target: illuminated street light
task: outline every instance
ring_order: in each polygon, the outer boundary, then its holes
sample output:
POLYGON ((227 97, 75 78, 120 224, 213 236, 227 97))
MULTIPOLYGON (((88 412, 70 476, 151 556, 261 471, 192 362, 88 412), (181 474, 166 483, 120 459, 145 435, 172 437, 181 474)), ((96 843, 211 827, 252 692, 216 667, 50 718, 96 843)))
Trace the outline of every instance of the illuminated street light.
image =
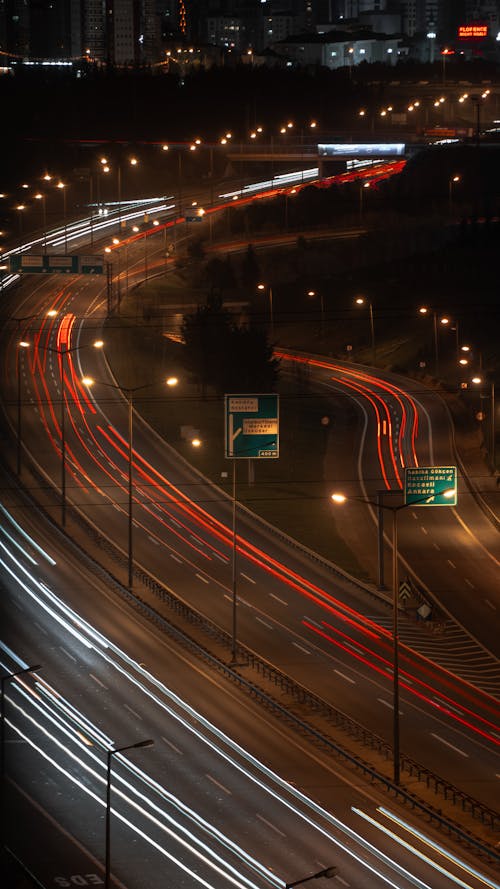
POLYGON ((265 291, 267 285, 268 291, 269 305, 270 327, 270 331, 271 341, 274 342, 274 321, 273 298, 273 293, 272 286, 260 283, 256 286, 259 291, 265 291))
MULTIPOLYGON (((493 471, 496 471, 496 422, 495 387, 495 383, 494 379, 490 379, 490 438, 488 450, 489 450, 491 464, 493 471)), ((486 380, 485 382, 481 376, 477 375, 472 377, 471 381, 475 386, 484 387, 486 380)))
POLYGON ((439 377, 439 353, 438 336, 437 319, 437 315, 436 311, 432 310, 425 306, 419 307, 419 313, 424 316, 431 314, 433 318, 434 349, 435 359, 435 376, 437 380, 439 377))
MULTIPOLYGON (((340 492, 333 492, 330 499, 337 505, 342 505, 349 501, 363 503, 377 508, 379 517, 379 542, 381 537, 381 518, 382 510, 387 509, 392 513, 392 594, 393 630, 393 780, 395 785, 400 785, 400 732, 399 709, 399 588, 398 566, 399 562, 398 537, 398 514, 401 510, 418 505, 419 501, 392 505, 383 502, 381 496, 376 503, 364 498, 348 497, 340 492)), ((451 488, 442 492, 442 496, 451 500, 456 497, 456 488, 451 488)), ((425 497, 419 502, 430 505, 429 497, 425 497)), ((400 493, 399 491, 388 491, 383 494, 400 493)))
MULTIPOLYGON (((97 381, 90 377, 83 377, 81 381, 83 385, 89 388, 95 385, 100 385, 121 392, 127 400, 128 406, 128 455, 127 459, 128 465, 128 586, 131 591, 133 587, 133 488, 134 483, 133 476, 133 401, 136 393, 151 387, 155 383, 148 383, 133 387, 125 387, 107 382, 97 381)), ((178 379, 174 376, 170 376, 165 382, 171 388, 175 387, 178 383, 178 379)))
POLYGON ((376 360, 376 351, 375 332, 374 323, 373 308, 371 300, 363 297, 359 297, 355 299, 356 305, 361 306, 368 305, 369 311, 370 327, 371 337, 372 357, 372 361, 375 366, 376 360))
POLYGON ((119 753, 122 753, 129 750, 150 747, 154 745, 154 740, 148 739, 136 743, 116 748, 110 749, 106 751, 107 760, 106 781, 106 806, 105 829, 105 889, 110 889, 111 885, 110 846, 111 808, 111 773, 112 757, 119 753))

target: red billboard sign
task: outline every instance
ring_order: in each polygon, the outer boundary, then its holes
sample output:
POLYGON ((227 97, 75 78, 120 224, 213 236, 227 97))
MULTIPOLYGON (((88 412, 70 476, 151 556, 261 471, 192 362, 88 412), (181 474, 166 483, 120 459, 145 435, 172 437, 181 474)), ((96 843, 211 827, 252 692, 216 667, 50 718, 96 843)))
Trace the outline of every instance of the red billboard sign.
POLYGON ((472 23, 474 24, 462 25, 458 27, 458 38, 462 40, 480 40, 488 37, 488 25, 486 24, 472 23))

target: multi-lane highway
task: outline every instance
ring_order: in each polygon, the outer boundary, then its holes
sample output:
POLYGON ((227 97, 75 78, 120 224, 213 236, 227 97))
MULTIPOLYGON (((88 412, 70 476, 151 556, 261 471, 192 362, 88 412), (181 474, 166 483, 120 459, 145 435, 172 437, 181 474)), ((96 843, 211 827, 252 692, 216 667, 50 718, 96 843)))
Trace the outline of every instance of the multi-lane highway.
MULTIPOLYGON (((276 886, 332 865, 337 868, 336 882, 348 887, 447 887, 455 885, 498 888, 489 866, 474 864, 469 850, 452 857, 426 822, 415 825, 373 789, 363 789, 338 766, 307 745, 168 640, 125 609, 100 580, 83 569, 68 552, 60 535, 40 533, 36 540, 16 527, 2 538, 1 559, 4 580, 4 638, 0 658, 4 672, 13 672, 27 665, 18 653, 44 652, 40 671, 10 683, 6 692, 7 774, 45 813, 65 826, 67 848, 63 857, 44 861, 39 844, 32 844, 27 862, 49 886, 79 875, 84 855, 86 870, 102 880, 106 749, 152 737, 156 745, 115 758, 113 772, 113 873, 124 886, 199 885, 249 887, 276 886), (81 605, 79 612, 58 595, 58 588, 81 605)), ((19 842, 14 828, 12 842, 19 842)), ((32 515, 29 525, 39 524, 32 515)))
MULTIPOLYGON (((126 553, 128 516, 127 489, 128 470, 127 401, 103 383, 112 383, 103 350, 91 349, 105 313, 105 295, 99 280, 52 279, 18 288, 15 313, 18 321, 6 349, 5 382, 11 406, 9 415, 14 433, 22 418, 22 469, 26 483, 40 487, 40 477, 60 487, 62 437, 61 376, 64 372, 64 438, 67 499, 126 553), (90 388, 80 382, 85 374, 101 382, 90 388), (36 482, 27 469, 32 460, 37 467, 36 482), (30 346, 19 349, 21 336, 30 346)), ((391 737, 391 647, 387 609, 356 585, 276 538, 248 516, 239 516, 237 543, 238 583, 238 637, 247 645, 382 736, 391 737)), ((206 484, 136 417, 134 424, 134 560, 221 627, 231 627, 231 574, 232 546, 230 506, 211 485, 206 484)), ((488 659, 488 684, 483 663, 469 679, 485 690, 477 690, 405 647, 401 688, 402 746, 405 752, 493 807, 498 789, 499 713, 492 694, 498 691, 498 667, 493 656, 488 659)), ((364 372, 323 364, 313 365, 320 387, 351 392, 365 414, 364 448, 357 461, 361 486, 366 475, 373 480, 376 465, 391 488, 405 463, 450 456, 445 439, 436 440, 435 407, 402 392, 402 381, 378 380, 364 372), (380 441, 380 416, 367 414, 365 405, 376 401, 385 413, 387 441, 380 441)), ((419 522, 419 532, 437 543, 436 565, 419 566, 418 576, 427 587, 432 578, 448 589, 450 562, 456 565, 465 538, 470 552, 477 552, 478 520, 473 504, 464 509, 461 504, 443 524, 442 510, 437 523, 429 509, 423 521, 408 509, 401 523, 401 552, 411 565, 421 560, 421 548, 414 552, 414 523, 419 522), (463 530, 463 539, 450 532, 450 521, 463 530)), ((488 597, 491 603, 497 541, 481 527, 482 564, 492 565, 488 597)), ((78 611, 83 591, 72 585, 69 574, 63 591, 78 611)), ((143 262, 143 248, 130 246, 130 273, 143 262)), ((87 619, 92 627, 104 614, 89 601, 87 619)), ((475 581, 475 570, 459 565, 461 579, 475 581)), ((76 658, 72 644, 65 647, 67 659, 76 658)), ((17 584, 15 573, 5 567, 10 584, 17 584)), ((100 630, 112 638, 117 626, 100 630)), ((127 618, 122 629, 130 633, 132 624, 127 618)), ((72 701, 77 690, 62 691, 72 701)), ((108 726, 108 737, 122 741, 108 726)), ((460 597, 466 617, 467 596, 460 597)), ((2 524, 8 528, 11 520, 5 515, 2 524)), ((150 664, 148 655, 136 659, 150 664)), ((106 678, 92 672, 106 686, 106 678)), ((45 580, 52 589, 54 576, 45 580)), ((321 854, 315 860, 329 864, 321 854)), ((164 248, 158 237, 158 252, 164 248)))

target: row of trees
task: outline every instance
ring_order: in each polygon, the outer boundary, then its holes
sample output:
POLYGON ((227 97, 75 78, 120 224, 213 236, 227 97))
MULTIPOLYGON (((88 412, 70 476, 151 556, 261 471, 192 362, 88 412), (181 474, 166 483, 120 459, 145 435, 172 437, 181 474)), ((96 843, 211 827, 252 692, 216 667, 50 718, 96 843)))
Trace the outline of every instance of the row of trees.
POLYGON ((273 347, 269 342, 265 329, 260 326, 235 322, 234 318, 223 306, 220 296, 211 296, 205 305, 199 306, 195 312, 184 317, 182 326, 183 348, 183 362, 187 371, 198 383, 205 397, 208 387, 220 394, 231 392, 260 392, 273 391, 277 383, 279 363, 273 356, 273 347))

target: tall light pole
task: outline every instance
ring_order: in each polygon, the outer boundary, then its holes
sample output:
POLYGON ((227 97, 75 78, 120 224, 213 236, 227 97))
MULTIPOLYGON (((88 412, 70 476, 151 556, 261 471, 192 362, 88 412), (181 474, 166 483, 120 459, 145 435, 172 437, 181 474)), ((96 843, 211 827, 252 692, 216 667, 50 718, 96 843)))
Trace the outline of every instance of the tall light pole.
POLYGON ((153 739, 148 739, 132 744, 110 749, 106 751, 107 759, 106 784, 106 808, 105 831, 105 889, 110 889, 111 881, 111 870, 110 863, 111 859, 110 852, 111 804, 111 773, 112 759, 115 755, 129 750, 150 747, 154 745, 153 739))
MULTIPOLYGON (((151 387, 153 384, 149 383, 133 387, 125 387, 101 381, 97 381, 90 377, 84 377, 81 381, 85 386, 90 387, 96 384, 119 391, 124 395, 128 403, 128 449, 127 447, 128 476, 128 585, 131 591, 133 587, 133 568, 134 564, 133 553, 133 486, 134 482, 133 475, 133 399, 135 394, 140 391, 151 387)), ((172 387, 176 386, 178 382, 177 377, 172 376, 166 379, 166 386, 172 387)))
POLYGON ((432 314, 433 320, 433 333, 434 345, 435 367, 435 373, 436 379, 439 378, 439 349, 438 338, 437 317, 437 313, 425 306, 419 307, 419 313, 422 315, 432 314))
MULTIPOLYGON (((398 515, 401 510, 417 505, 430 504, 429 497, 424 497, 420 500, 415 500, 411 503, 405 503, 394 505, 383 503, 380 495, 376 503, 366 499, 353 497, 349 498, 341 493, 332 493, 331 498, 335 504, 342 504, 349 500, 364 503, 375 507, 379 510, 386 509, 392 513, 392 592, 393 632, 393 751, 393 781, 396 786, 400 784, 400 750, 399 677, 399 587, 398 564, 399 560, 398 537, 398 515)), ((443 496, 451 498, 456 495, 455 489, 450 489, 443 492, 443 496)), ((386 491, 387 494, 400 494, 400 491, 386 491)))
POLYGON ((285 885, 285 889, 292 889, 297 886, 308 881, 313 879, 324 878, 330 878, 334 877, 337 873, 337 867, 329 867, 311 875, 286 884, 285 885))
POLYGON ((33 196, 35 199, 41 201, 42 209, 43 239, 44 237, 44 249, 46 253, 47 247, 47 231, 46 208, 46 197, 44 193, 39 192, 33 196))
MULTIPOLYGON (((66 372, 65 365, 65 356, 81 350, 87 348, 87 345, 68 347, 65 345, 60 348, 44 347, 39 347, 46 351, 57 355, 60 360, 61 390, 61 414, 60 418, 61 440, 61 522, 63 527, 65 527, 66 521, 66 420, 66 385, 65 376, 66 372)), ((102 348, 104 344, 102 340, 96 340, 91 347, 98 349, 102 348)))
MULTIPOLYGON (((488 450, 489 450, 492 468, 495 472, 496 469, 496 420, 495 413, 496 409, 495 396, 495 382, 492 378, 490 382, 490 442, 488 450)), ((482 386, 484 383, 483 377, 477 375, 472 378, 471 382, 477 386, 482 386)))
POLYGON ((66 188, 66 184, 61 181, 57 182, 57 188, 62 192, 63 198, 63 211, 64 227, 65 249, 65 254, 67 254, 67 209, 66 188))
POLYGON ((321 337, 324 338, 325 326, 325 315, 324 298, 322 290, 318 295, 315 290, 310 290, 306 293, 308 297, 313 298, 319 295, 320 304, 321 330, 321 337))
POLYGON ((370 188, 370 182, 360 182, 359 187, 359 221, 360 227, 363 223, 364 215, 364 190, 370 188))
POLYGON ((38 672, 41 668, 41 665, 33 665, 12 672, 1 677, 0 682, 1 689, 0 694, 0 789, 1 807, 0 816, 3 832, 5 823, 4 813, 6 784, 5 779, 5 685, 14 679, 25 674, 38 672))
MULTIPOLYGON (((271 340, 274 341, 274 317, 273 298, 273 294, 272 285, 267 285, 269 304, 269 310, 270 330, 271 340)), ((262 283, 257 284, 257 289, 262 292, 266 290, 266 285, 262 283)))
POLYGON ((17 372, 17 476, 20 477, 21 472, 22 434, 22 421, 21 398, 21 350, 28 349, 31 344, 25 340, 21 340, 18 344, 16 356, 17 372))
POLYGON ((363 297, 358 297, 355 301, 356 305, 361 306, 368 305, 369 313, 371 338, 372 358, 373 365, 377 364, 376 363, 376 347, 375 336, 374 319, 372 301, 363 297))
POLYGON ((449 214, 451 218, 453 214, 453 190, 456 183, 460 182, 461 178, 458 174, 454 176, 449 178, 449 214))

